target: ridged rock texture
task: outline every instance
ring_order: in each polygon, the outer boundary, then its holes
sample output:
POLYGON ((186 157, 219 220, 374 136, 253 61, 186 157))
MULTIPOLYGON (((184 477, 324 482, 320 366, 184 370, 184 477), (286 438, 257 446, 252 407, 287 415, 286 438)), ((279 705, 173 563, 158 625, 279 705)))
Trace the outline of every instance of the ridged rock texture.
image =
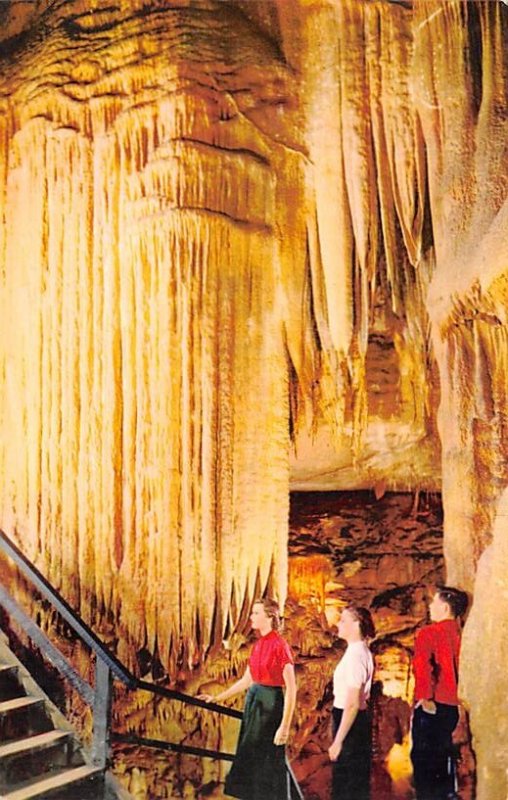
POLYGON ((155 654, 169 672, 194 666, 224 637, 244 628, 252 598, 267 587, 285 600, 289 488, 431 489, 442 488, 447 579, 475 593, 462 660, 462 689, 470 711, 478 766, 478 800, 504 800, 507 793, 506 761, 508 680, 497 656, 508 655, 507 554, 503 524, 507 483, 508 249, 507 155, 508 9, 504 3, 451 0, 122 0, 52 0, 30 3, 11 1, 0 6, 0 524, 92 624, 114 623, 121 657, 134 667, 140 649, 155 654))

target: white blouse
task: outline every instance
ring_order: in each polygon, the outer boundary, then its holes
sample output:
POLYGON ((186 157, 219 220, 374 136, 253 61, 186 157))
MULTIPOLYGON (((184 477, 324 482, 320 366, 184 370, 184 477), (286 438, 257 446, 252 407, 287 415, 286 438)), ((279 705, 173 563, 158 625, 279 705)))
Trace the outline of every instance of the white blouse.
POLYGON ((374 668, 374 664, 372 654, 364 640, 349 643, 342 658, 335 669, 333 679, 334 707, 344 710, 348 688, 360 688, 360 709, 365 709, 370 695, 374 668))

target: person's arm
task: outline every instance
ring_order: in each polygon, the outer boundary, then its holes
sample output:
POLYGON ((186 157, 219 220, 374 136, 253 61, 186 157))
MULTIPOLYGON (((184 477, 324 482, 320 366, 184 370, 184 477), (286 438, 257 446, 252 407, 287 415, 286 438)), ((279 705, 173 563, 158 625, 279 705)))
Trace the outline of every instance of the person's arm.
POLYGON ((416 706, 417 708, 420 704, 427 713, 436 713, 436 706, 433 698, 434 694, 434 679, 432 662, 433 648, 431 637, 429 629, 423 628, 418 634, 415 641, 415 647, 413 661, 413 667, 415 678, 415 694, 416 706))
POLYGON ((207 693, 197 695, 198 699, 211 703, 212 702, 216 702, 220 703, 249 688, 253 682, 249 666, 247 668, 243 676, 228 688, 216 695, 207 694, 207 693))
POLYGON ((349 687, 347 690, 345 705, 340 724, 332 744, 328 751, 330 759, 335 762, 338 758, 342 749, 343 743, 353 724, 359 711, 360 705, 361 687, 349 687))
POLYGON ((285 744, 289 735, 290 726, 296 703, 296 679, 293 664, 287 663, 284 667, 283 672, 283 676, 285 687, 283 716, 279 727, 275 733, 273 742, 276 746, 285 744))

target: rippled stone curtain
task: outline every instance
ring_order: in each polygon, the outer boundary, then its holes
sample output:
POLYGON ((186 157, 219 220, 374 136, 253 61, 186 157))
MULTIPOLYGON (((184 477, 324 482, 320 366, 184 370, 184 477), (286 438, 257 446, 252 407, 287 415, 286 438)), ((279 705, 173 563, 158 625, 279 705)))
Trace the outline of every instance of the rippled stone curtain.
POLYGON ((41 39, 26 45, 15 65, 3 61, 1 115, 2 280, 1 291, 1 524, 90 621, 110 620, 118 627, 120 655, 135 666, 135 650, 145 646, 171 668, 198 662, 210 644, 245 622, 253 595, 269 587, 284 600, 286 588, 289 412, 287 322, 298 370, 312 374, 312 340, 304 341, 304 322, 308 316, 306 240, 305 157, 272 134, 270 120, 286 103, 288 73, 275 47, 248 29, 245 18, 233 9, 204 3, 199 9, 154 8, 141 19, 129 8, 88 12, 61 7, 37 29, 41 39), (288 293, 299 310, 290 323, 288 293))

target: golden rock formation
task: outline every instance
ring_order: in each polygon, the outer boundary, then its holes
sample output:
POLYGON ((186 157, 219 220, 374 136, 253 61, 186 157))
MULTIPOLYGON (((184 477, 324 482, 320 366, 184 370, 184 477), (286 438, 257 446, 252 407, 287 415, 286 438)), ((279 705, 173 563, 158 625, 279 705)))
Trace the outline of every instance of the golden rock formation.
MULTIPOLYGON (((283 597, 285 591, 288 487, 288 373, 284 310, 303 294, 305 213, 287 198, 303 195, 303 157, 272 137, 269 116, 276 116, 287 95, 282 61, 275 48, 250 30, 244 17, 233 9, 218 14, 207 4, 199 11, 169 6, 140 17, 129 8, 87 10, 75 4, 41 19, 28 35, 44 30, 42 41, 23 48, 14 66, 6 59, 2 105, 4 197, 2 319, 4 369, 1 460, 3 525, 20 538, 29 554, 38 558, 52 579, 89 619, 109 609, 132 644, 158 650, 163 662, 198 660, 211 641, 245 617, 244 603, 272 579, 283 597), (255 119, 264 114, 266 133, 255 119), (220 53, 228 45, 228 64, 220 53)), ((301 315, 288 313, 291 342, 300 359, 306 358, 301 315)))
POLYGON ((483 664, 477 654, 507 646, 506 565, 503 526, 507 470, 507 155, 508 9, 503 2, 413 0, 121 0, 79 0, 26 3, 11 1, 0 7, 0 523, 88 620, 101 624, 107 614, 119 628, 120 656, 133 665, 140 647, 156 652, 167 669, 196 665, 213 643, 243 627, 252 597, 267 586, 286 598, 288 488, 343 488, 438 488, 442 482, 448 579, 474 591, 475 603, 466 629, 462 673, 478 754, 478 800, 505 799, 507 784, 497 737, 508 727, 508 714, 492 727, 487 694, 495 683, 504 698, 507 684, 496 663, 483 664))

